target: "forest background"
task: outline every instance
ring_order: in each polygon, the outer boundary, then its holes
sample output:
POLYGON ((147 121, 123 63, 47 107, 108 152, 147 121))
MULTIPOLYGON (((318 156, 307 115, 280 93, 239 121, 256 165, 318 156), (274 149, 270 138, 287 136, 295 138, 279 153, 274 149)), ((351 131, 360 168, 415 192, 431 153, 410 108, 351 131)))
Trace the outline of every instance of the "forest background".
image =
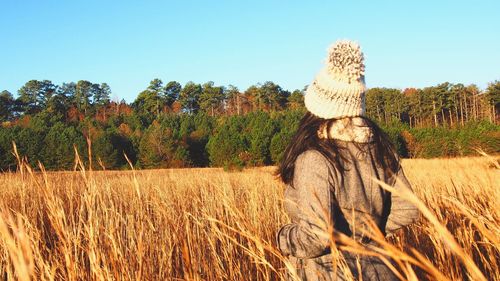
MULTIPOLYGON (((49 170, 68 170, 73 168, 76 150, 83 157, 83 161, 96 169, 129 169, 131 164, 137 168, 160 168, 222 166, 227 168, 270 165, 278 163, 305 110, 303 102, 304 89, 289 91, 270 81, 253 85, 242 91, 233 85, 225 86, 216 85, 211 81, 201 84, 188 81, 184 86, 175 81, 165 83, 160 79, 155 79, 131 102, 111 100, 112 92, 107 83, 95 83, 84 80, 56 85, 48 80, 30 80, 14 95, 5 89, 0 94, 0 170, 15 170, 16 161, 12 151, 14 141, 19 151, 33 167, 41 163, 49 170)), ((492 81, 483 92, 475 85, 454 84, 446 82, 432 87, 399 89, 387 88, 371 88, 366 93, 367 115, 382 127, 403 157, 422 158, 463 156, 474 154, 479 150, 492 154, 500 152, 500 81, 492 81)))

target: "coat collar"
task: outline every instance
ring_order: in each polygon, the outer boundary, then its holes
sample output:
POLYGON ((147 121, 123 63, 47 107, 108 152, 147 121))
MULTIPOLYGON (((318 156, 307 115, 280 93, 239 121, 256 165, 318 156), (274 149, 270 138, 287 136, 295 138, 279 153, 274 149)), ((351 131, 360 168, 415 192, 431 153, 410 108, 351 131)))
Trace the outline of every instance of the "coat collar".
POLYGON ((320 127, 318 131, 318 137, 323 138, 335 139, 343 141, 361 143, 368 143, 373 141, 373 132, 371 128, 366 121, 366 120, 360 117, 353 117, 351 118, 347 118, 337 119, 330 122, 326 122, 322 125, 320 127), (329 130, 327 131, 328 126, 329 130))

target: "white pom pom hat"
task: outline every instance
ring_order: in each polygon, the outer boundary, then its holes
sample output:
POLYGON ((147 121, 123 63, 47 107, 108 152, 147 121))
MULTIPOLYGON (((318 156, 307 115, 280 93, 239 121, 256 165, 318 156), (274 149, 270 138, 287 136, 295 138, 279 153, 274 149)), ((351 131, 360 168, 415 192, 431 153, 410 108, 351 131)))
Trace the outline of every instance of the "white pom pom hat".
POLYGON ((314 80, 308 87, 306 91, 304 100, 306 108, 313 114, 319 117, 326 119, 361 116, 365 115, 365 87, 364 73, 365 67, 363 54, 358 44, 348 40, 339 40, 332 45, 328 50, 328 56, 325 65, 316 76, 314 80))

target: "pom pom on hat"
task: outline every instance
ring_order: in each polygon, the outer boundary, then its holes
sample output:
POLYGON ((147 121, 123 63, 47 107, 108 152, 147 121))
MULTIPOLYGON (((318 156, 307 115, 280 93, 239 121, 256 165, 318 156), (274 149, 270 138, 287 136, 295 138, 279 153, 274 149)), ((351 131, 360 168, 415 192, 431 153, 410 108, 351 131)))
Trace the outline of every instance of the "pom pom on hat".
POLYGON ((328 48, 327 67, 329 71, 337 80, 349 83, 359 80, 364 74, 365 68, 364 61, 364 57, 359 45, 354 42, 346 40, 339 40, 328 48))

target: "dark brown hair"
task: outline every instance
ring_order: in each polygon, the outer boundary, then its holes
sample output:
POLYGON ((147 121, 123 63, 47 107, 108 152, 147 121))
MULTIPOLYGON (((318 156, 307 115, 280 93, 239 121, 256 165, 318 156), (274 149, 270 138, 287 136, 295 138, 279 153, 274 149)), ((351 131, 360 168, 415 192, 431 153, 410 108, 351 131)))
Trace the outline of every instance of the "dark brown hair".
MULTIPOLYGON (((285 151, 277 172, 281 179, 284 183, 293 185, 293 179, 296 159, 302 153, 308 150, 315 150, 319 152, 336 168, 337 172, 343 174, 346 168, 343 163, 348 163, 349 159, 346 155, 345 142, 339 141, 335 139, 325 138, 319 138, 317 131, 324 123, 328 132, 332 124, 337 119, 326 119, 320 118, 307 111, 300 122, 299 127, 285 151)), ((374 153, 377 164, 381 166, 388 174, 394 173, 399 167, 399 160, 393 146, 385 133, 381 130, 379 126, 368 118, 362 117, 373 131, 374 153)))

